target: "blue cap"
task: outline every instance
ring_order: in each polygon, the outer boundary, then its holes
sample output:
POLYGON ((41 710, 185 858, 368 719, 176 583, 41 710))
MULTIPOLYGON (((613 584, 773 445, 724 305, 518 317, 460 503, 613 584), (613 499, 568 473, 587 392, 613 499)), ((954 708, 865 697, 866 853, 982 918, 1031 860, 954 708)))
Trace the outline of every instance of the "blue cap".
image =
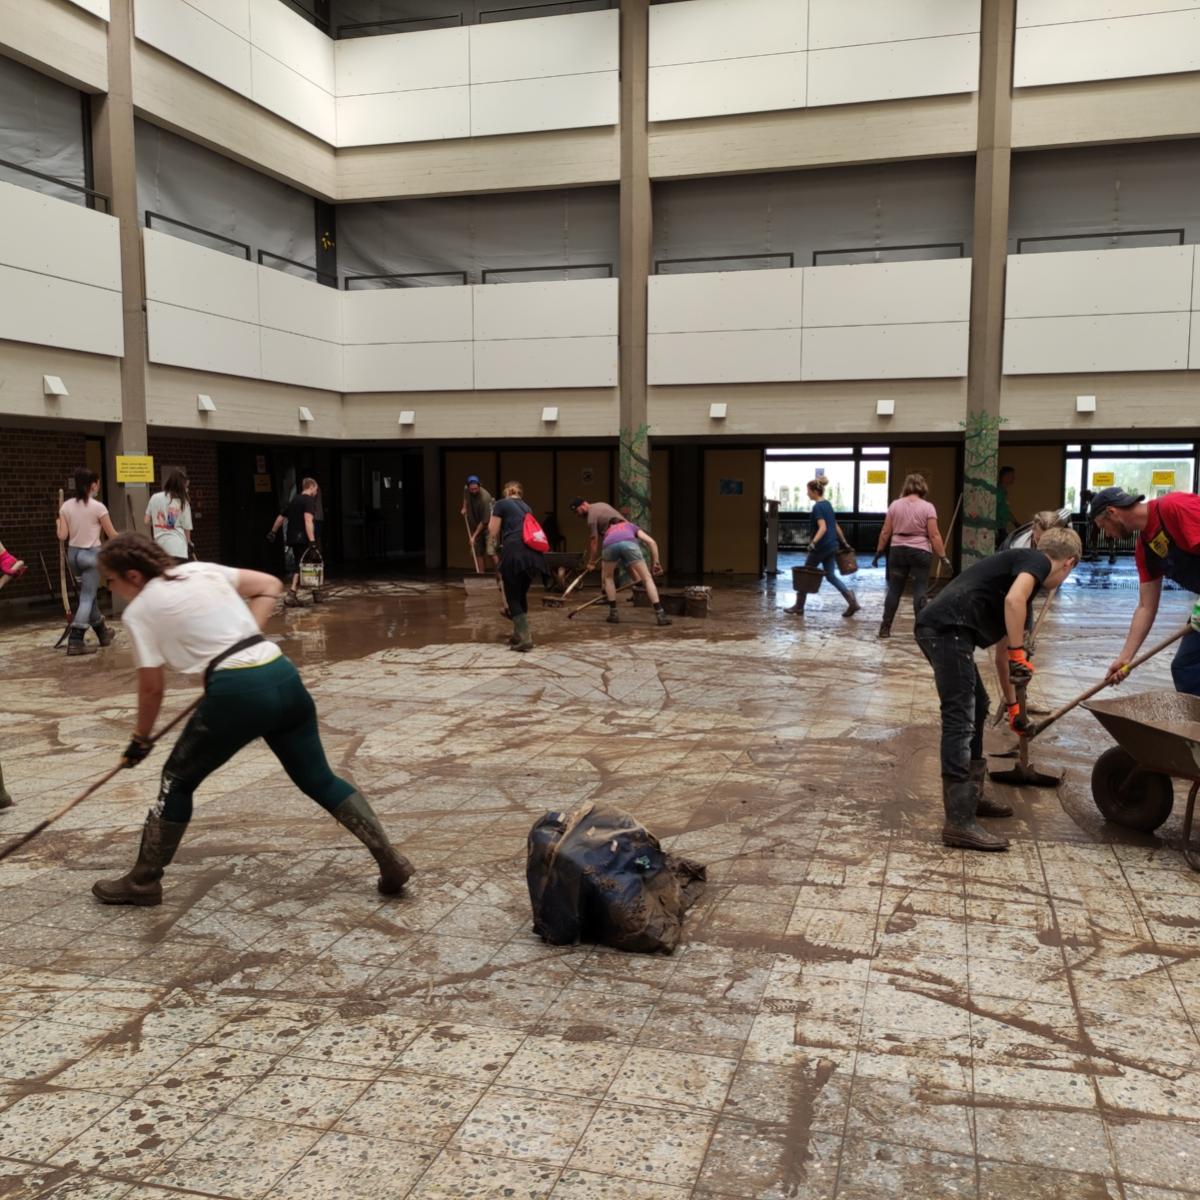
POLYGON ((479 484, 480 480, 478 476, 474 475, 470 475, 467 479, 467 484, 479 484))

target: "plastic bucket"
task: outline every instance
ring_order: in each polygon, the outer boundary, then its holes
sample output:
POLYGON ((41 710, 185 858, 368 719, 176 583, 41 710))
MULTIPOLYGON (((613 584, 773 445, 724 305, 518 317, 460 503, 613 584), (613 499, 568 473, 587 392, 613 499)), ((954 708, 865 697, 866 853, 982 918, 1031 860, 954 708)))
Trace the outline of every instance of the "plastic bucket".
POLYGON ((801 594, 812 594, 818 591, 824 578, 824 573, 819 569, 802 566, 792 567, 792 578, 793 590, 801 594))
POLYGON ((312 590, 317 590, 323 586, 324 569, 323 560, 305 557, 299 565, 300 587, 312 590))

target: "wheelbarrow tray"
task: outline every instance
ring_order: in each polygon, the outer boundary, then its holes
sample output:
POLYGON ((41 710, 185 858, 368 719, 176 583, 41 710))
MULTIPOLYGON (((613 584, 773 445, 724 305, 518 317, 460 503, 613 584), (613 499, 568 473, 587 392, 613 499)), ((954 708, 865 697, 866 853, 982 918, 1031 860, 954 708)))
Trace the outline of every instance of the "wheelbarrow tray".
POLYGON ((1200 779, 1200 698, 1165 690, 1140 693, 1122 697, 1088 702, 1083 706, 1090 711, 1124 750, 1143 768, 1167 775, 1194 780, 1200 779))

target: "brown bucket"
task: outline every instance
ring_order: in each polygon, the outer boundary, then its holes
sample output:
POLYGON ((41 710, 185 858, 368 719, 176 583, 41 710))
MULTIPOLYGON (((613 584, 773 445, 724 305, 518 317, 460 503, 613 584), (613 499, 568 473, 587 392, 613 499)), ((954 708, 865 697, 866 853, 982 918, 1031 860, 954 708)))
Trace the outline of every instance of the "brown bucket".
POLYGON ((824 578, 824 574, 821 570, 804 566, 794 566, 792 570, 792 582, 793 590, 801 594, 812 594, 818 591, 824 578))

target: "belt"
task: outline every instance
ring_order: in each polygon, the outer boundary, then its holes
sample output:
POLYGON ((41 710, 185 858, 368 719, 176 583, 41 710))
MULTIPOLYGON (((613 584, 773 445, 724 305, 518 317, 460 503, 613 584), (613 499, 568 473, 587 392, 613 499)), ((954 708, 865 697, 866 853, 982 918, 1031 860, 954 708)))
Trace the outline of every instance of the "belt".
POLYGON ((211 660, 206 668, 204 675, 204 689, 207 690, 213 673, 222 662, 245 649, 268 640, 261 634, 255 634, 239 641, 226 649, 211 660))

